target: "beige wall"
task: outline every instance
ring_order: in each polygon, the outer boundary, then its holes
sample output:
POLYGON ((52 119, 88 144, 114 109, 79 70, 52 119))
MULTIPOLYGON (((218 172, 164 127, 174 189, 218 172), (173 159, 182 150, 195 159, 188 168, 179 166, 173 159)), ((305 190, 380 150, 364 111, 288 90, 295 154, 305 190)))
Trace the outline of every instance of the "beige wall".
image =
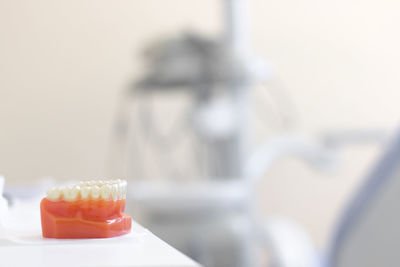
MULTIPOLYGON (((90 0, 55 1, 51 0, 2 0, 0 4, 0 173, 5 175, 10 183, 28 182, 45 175, 50 175, 61 179, 104 176, 107 147, 112 121, 121 89, 134 74, 141 71, 137 52, 150 39, 189 28, 215 35, 221 27, 219 1, 213 0, 122 1, 90 0)), ((263 1, 254 0, 251 5, 254 47, 259 54, 271 62, 296 103, 300 118, 299 129, 306 133, 315 134, 326 130, 353 127, 379 127, 394 128, 400 112, 398 101, 400 45, 398 12, 400 5, 395 1, 340 0, 336 1, 296 0, 263 1)), ((313 171, 296 161, 286 160, 273 167, 263 182, 262 210, 266 213, 281 214, 297 220, 310 231, 319 245, 325 241, 340 206, 376 155, 375 147, 357 147, 344 150, 346 164, 339 173, 326 175, 313 171)))

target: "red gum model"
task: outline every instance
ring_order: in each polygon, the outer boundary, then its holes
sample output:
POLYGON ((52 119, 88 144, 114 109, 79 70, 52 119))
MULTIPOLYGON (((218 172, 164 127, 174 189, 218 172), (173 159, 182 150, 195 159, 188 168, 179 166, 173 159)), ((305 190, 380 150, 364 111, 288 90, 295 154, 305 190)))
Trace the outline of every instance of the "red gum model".
POLYGON ((43 237, 50 238, 105 238, 123 235, 129 233, 131 229, 131 217, 125 214, 126 181, 116 180, 107 182, 100 181, 82 182, 77 186, 66 188, 53 188, 47 192, 47 197, 42 199, 40 207, 41 211, 41 220, 43 237))

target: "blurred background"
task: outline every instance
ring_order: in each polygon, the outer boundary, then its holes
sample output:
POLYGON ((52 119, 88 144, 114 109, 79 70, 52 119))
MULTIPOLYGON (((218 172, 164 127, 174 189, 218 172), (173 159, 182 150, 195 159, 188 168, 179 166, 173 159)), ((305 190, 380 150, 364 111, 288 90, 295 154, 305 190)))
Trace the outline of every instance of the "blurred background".
MULTIPOLYGON (((116 176, 136 180, 172 180, 179 184, 189 181, 216 181, 221 182, 251 179, 246 163, 263 164, 262 156, 274 158, 265 166, 255 166, 257 182, 250 191, 253 207, 259 218, 286 217, 304 228, 318 248, 326 247, 337 219, 345 204, 380 153, 385 137, 395 129, 400 111, 397 99, 400 77, 397 73, 400 56, 400 36, 396 34, 400 19, 397 10, 400 6, 396 1, 318 1, 314 0, 248 1, 247 13, 239 0, 236 9, 229 1, 215 0, 191 1, 178 0, 158 1, 99 0, 89 1, 16 0, 0 2, 0 170, 10 188, 36 184, 49 175, 58 181, 112 177, 116 176), (174 71, 187 70, 189 74, 174 79, 174 71), (180 56, 180 52, 198 56, 201 60, 180 56), (265 142, 269 148, 257 155, 265 142), (179 61, 170 68, 167 62, 179 61), (171 70, 172 76, 163 73, 171 70)), ((132 189, 131 197, 139 199, 134 203, 144 208, 158 193, 150 184, 142 190, 132 189)), ((140 213, 136 218, 152 231, 154 220, 167 220, 164 215, 145 216, 140 213)), ((200 256, 195 243, 187 254, 214 267, 208 256, 200 256)), ((184 246, 176 237, 165 235, 175 247, 184 246)), ((163 229, 154 226, 154 231, 163 238, 163 229)))

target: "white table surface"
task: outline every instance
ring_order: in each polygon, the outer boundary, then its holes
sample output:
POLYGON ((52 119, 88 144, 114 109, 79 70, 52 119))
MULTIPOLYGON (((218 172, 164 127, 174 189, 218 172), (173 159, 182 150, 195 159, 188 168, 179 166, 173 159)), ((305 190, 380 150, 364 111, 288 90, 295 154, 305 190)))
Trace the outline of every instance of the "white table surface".
POLYGON ((199 265, 157 237, 149 231, 134 221, 132 225, 132 232, 124 236, 104 239, 72 239, 66 240, 42 238, 40 226, 39 207, 38 200, 27 203, 20 203, 4 214, 0 225, 0 266, 9 267, 52 267, 56 266, 60 267, 69 266, 124 267, 149 266, 153 267, 158 266, 162 267, 166 266, 173 267, 194 267, 199 265))

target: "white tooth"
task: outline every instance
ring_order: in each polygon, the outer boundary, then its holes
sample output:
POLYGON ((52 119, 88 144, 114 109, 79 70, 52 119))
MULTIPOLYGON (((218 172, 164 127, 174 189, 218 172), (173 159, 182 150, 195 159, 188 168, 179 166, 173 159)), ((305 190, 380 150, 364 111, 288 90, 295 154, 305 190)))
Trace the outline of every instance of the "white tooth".
POLYGON ((80 183, 79 181, 79 186, 83 187, 88 186, 90 186, 90 182, 88 181, 81 181, 80 183))
POLYGON ((100 190, 101 192, 101 197, 105 200, 109 200, 111 191, 111 186, 107 185, 103 185, 100 190))
POLYGON ((60 193, 63 200, 65 198, 66 190, 67 192, 67 187, 63 186, 61 187, 59 187, 60 193))
POLYGON ((123 199, 123 187, 119 182, 118 184, 118 197, 119 199, 123 199))
POLYGON ((100 187, 96 186, 98 185, 93 185, 91 188, 91 197, 94 199, 98 199, 100 195, 100 187))
POLYGON ((61 193, 59 189, 57 188, 54 188, 47 190, 46 194, 48 195, 46 197, 50 200, 55 201, 59 200, 61 193))
POLYGON ((111 190, 111 195, 114 201, 116 201, 119 197, 118 190, 119 192, 119 186, 116 184, 112 184, 111 186, 110 184, 111 190))
POLYGON ((72 191, 75 195, 75 199, 77 199, 79 194, 81 190, 81 187, 79 185, 75 185, 72 190, 72 191))
POLYGON ((69 187, 52 188, 46 191, 46 196, 49 200, 56 201, 61 198, 67 201, 77 201, 80 194, 81 199, 87 199, 91 197, 93 199, 97 199, 101 198, 107 200, 111 198, 115 201, 119 199, 125 199, 127 191, 127 181, 119 179, 105 181, 103 180, 93 181, 95 180, 87 181, 82 181, 77 185, 73 187, 69 186, 69 187))
POLYGON ((118 191, 119 199, 123 199, 124 192, 124 188, 122 184, 120 182, 118 185, 118 191))
POLYGON ((80 190, 80 187, 78 186, 70 187, 72 186, 65 188, 63 192, 64 194, 64 199, 67 201, 73 201, 77 200, 77 197, 80 190))
POLYGON ((126 198, 127 192, 127 182, 126 180, 122 180, 121 184, 122 186, 122 194, 124 199, 126 198))
POLYGON ((91 187, 87 186, 83 186, 83 188, 82 186, 80 191, 81 195, 81 199, 88 199, 89 195, 91 191, 91 187))

